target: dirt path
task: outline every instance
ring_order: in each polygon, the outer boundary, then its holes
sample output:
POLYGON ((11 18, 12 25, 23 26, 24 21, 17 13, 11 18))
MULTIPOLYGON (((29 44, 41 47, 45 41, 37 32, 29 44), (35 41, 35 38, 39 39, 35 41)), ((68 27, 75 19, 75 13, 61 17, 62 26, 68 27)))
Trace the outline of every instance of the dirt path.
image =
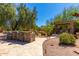
MULTIPOLYGON (((29 56, 42 56, 43 55, 42 48, 42 43, 47 39, 45 38, 36 38, 36 40, 34 42, 25 44, 24 45, 18 44, 14 44, 10 42, 2 42, 4 41, 0 42, 0 55, 9 56, 26 56, 24 55, 29 56)), ((20 43, 21 43, 21 42, 20 41, 20 43)))

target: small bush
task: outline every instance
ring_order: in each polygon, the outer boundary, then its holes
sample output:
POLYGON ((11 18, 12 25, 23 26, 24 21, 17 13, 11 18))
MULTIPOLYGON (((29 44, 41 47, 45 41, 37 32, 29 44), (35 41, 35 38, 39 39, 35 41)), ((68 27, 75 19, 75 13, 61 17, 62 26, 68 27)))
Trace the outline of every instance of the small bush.
POLYGON ((62 35, 61 33, 59 37, 60 43, 60 44, 71 45, 75 45, 76 38, 71 34, 67 33, 62 33, 62 35))

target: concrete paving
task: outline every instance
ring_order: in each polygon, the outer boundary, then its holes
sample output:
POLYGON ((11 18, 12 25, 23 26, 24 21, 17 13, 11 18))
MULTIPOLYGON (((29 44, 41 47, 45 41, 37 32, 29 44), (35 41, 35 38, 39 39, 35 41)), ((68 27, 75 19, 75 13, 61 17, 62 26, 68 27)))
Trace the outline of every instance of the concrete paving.
POLYGON ((22 42, 14 41, 14 43, 10 41, 6 41, 8 42, 0 40, 0 55, 3 56, 43 56, 42 45, 42 43, 47 39, 45 38, 41 38, 37 37, 34 42, 22 44, 23 43, 25 42, 22 42))

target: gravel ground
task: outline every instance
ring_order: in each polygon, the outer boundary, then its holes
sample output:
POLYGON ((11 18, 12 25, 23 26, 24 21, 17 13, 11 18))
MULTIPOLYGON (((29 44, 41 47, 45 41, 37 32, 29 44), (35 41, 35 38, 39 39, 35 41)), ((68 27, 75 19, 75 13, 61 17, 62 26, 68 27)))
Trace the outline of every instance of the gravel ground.
POLYGON ((46 38, 41 38, 37 37, 35 41, 30 43, 28 43, 17 41, 2 41, 1 39, 0 44, 0 55, 3 56, 42 56, 43 55, 42 48, 42 44, 44 40, 45 42, 46 38))
POLYGON ((47 41, 45 42, 48 42, 44 44, 47 44, 45 48, 46 50, 46 54, 45 52, 44 56, 79 56, 79 39, 76 40, 76 46, 59 46, 59 41, 56 37, 56 39, 50 39, 47 41), (51 46, 52 43, 53 46, 51 46), (50 41, 50 45, 49 43, 50 41))

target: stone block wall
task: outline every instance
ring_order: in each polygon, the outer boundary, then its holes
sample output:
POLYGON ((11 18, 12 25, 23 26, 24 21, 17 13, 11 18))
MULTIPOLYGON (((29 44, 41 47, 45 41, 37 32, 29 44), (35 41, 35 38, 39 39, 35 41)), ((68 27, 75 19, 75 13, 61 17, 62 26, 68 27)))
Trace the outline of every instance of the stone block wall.
POLYGON ((7 33, 7 39, 9 39, 20 40, 24 41, 29 42, 35 41, 35 36, 34 31, 32 34, 32 32, 20 31, 10 31, 5 33, 7 33))
POLYGON ((77 32, 76 35, 77 39, 79 39, 79 32, 77 32))

